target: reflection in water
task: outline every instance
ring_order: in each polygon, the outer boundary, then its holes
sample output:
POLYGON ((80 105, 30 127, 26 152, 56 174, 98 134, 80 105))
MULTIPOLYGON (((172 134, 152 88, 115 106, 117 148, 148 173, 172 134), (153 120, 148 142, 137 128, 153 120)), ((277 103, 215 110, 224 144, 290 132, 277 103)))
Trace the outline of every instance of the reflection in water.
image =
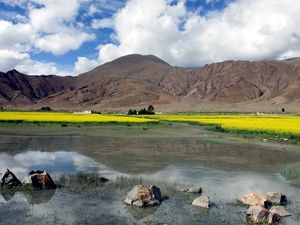
POLYGON ((0 154, 0 171, 5 171, 7 167, 21 180, 29 171, 34 170, 47 170, 53 177, 58 176, 62 174, 71 174, 79 172, 96 173, 112 177, 115 175, 123 175, 107 167, 100 163, 96 162, 92 159, 86 156, 79 154, 75 152, 50 152, 30 151, 26 151, 12 156, 5 153, 0 154))
POLYGON ((0 192, 0 197, 1 195, 3 199, 0 198, 0 203, 2 202, 6 202, 10 201, 15 198, 15 200, 20 201, 18 200, 22 199, 26 198, 29 204, 34 205, 45 204, 49 202, 55 194, 56 190, 28 190, 20 192, 18 191, 19 192, 12 190, 8 190, 0 192))
POLYGON ((155 213, 158 208, 158 206, 151 207, 145 208, 140 208, 132 206, 126 206, 127 211, 137 220, 142 220, 140 219, 146 218, 155 213))
MULTIPOLYGON (((214 168, 230 170, 259 171, 278 171, 284 164, 295 162, 300 162, 300 154, 286 150, 280 146, 273 148, 247 143, 236 142, 230 143, 219 140, 209 140, 200 138, 158 138, 154 139, 148 138, 144 139, 140 138, 119 138, 87 137, 76 136, 74 137, 18 137, 0 136, 0 152, 13 156, 17 155, 26 151, 33 152, 39 152, 37 157, 43 160, 52 159, 59 155, 54 156, 49 153, 52 152, 76 152, 91 158, 96 162, 102 163, 107 166, 123 173, 130 174, 135 174, 146 173, 151 174, 160 170, 170 165, 185 162, 196 161, 203 165, 214 168), (43 154, 43 152, 48 152, 47 154, 43 154)), ((64 167, 64 159, 68 164, 68 158, 63 159, 64 155, 62 153, 61 158, 62 164, 59 166, 64 167)), ((28 155, 27 162, 32 156, 28 155)))

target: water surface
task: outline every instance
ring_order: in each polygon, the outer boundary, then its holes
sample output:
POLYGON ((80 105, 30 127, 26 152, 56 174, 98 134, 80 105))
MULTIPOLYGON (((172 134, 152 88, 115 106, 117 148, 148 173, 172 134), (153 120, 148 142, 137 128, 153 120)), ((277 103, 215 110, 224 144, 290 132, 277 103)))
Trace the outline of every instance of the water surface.
POLYGON ((235 205, 235 199, 242 194, 252 191, 264 193, 268 191, 279 191, 287 194, 291 201, 287 208, 294 215, 285 222, 289 225, 299 224, 300 189, 292 186, 280 175, 279 171, 285 165, 300 161, 299 147, 286 145, 262 144, 250 141, 208 134, 195 128, 171 129, 163 136, 153 128, 151 135, 143 134, 144 129, 135 135, 129 135, 125 132, 134 132, 129 128, 121 128, 124 135, 68 135, 10 135, 6 133, 0 136, 0 172, 9 167, 21 180, 30 170, 45 169, 56 179, 63 174, 74 174, 80 172, 94 173, 114 180, 118 176, 140 177, 154 182, 163 181, 173 185, 175 182, 178 187, 193 185, 202 187, 204 193, 210 196, 217 206, 209 211, 205 211, 191 206, 189 201, 198 196, 191 196, 186 199, 175 196, 164 202, 161 206, 141 211, 124 205, 122 201, 122 194, 106 199, 96 196, 69 193, 59 190, 55 192, 23 193, 19 192, 8 195, 0 196, 0 224, 98 224, 129 224, 143 224, 147 221, 158 221, 170 224, 241 224, 240 217, 244 215, 246 208, 235 205))

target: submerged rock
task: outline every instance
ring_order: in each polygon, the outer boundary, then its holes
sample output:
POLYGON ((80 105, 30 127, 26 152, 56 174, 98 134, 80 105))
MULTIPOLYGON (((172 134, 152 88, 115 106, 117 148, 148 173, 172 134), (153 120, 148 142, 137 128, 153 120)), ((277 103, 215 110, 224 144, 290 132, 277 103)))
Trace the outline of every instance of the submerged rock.
POLYGON ((7 170, 7 171, 1 175, 1 189, 5 188, 9 189, 17 187, 22 185, 22 184, 18 178, 8 169, 7 170))
POLYGON ((200 187, 189 187, 191 188, 187 188, 180 190, 183 192, 191 193, 198 194, 202 194, 202 188, 200 187))
POLYGON ((126 199, 124 200, 126 204, 141 207, 159 205, 163 200, 163 199, 159 188, 153 185, 149 187, 141 185, 136 185, 127 195, 126 199))
POLYGON ((56 189, 57 186, 56 185, 49 174, 45 171, 42 171, 39 170, 35 171, 31 171, 28 176, 26 176, 23 180, 23 184, 26 184, 31 186, 32 188, 37 189, 45 190, 50 189, 56 189))
POLYGON ((271 205, 286 205, 287 203, 287 199, 286 195, 283 194, 278 192, 267 192, 266 198, 273 204, 271 205))
POLYGON ((248 223, 250 221, 256 224, 259 224, 268 221, 269 217, 269 211, 267 209, 260 205, 252 205, 254 206, 250 206, 250 207, 247 211, 246 219, 248 223))
POLYGON ((201 196, 195 199, 192 203, 192 205, 204 208, 210 208, 212 204, 211 205, 210 198, 208 196, 202 195, 204 196, 201 196))
POLYGON ((263 195, 258 193, 252 192, 251 193, 244 195, 243 195, 237 200, 246 205, 253 206, 258 205, 263 206, 267 208, 273 204, 263 195))
POLYGON ((269 223, 272 224, 279 222, 282 218, 288 217, 292 215, 282 206, 274 206, 268 211, 270 212, 269 219, 269 223))

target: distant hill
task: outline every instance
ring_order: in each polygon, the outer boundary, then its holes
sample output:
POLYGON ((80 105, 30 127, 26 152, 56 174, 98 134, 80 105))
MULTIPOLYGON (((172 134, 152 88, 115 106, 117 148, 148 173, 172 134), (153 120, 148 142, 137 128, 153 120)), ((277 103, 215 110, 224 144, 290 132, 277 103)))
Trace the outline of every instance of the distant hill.
POLYGON ((122 57, 98 67, 91 71, 75 77, 43 76, 30 76, 22 74, 15 70, 0 74, 0 103, 1 107, 20 108, 38 108, 42 106, 49 106, 53 108, 70 110, 79 109, 93 109, 103 111, 112 111, 125 110, 131 107, 139 108, 152 104, 160 111, 171 112, 216 111, 279 111, 283 106, 292 111, 300 111, 300 57, 282 61, 258 61, 254 62, 244 61, 228 61, 210 64, 199 68, 186 68, 174 67, 152 55, 144 56, 135 54, 122 57))

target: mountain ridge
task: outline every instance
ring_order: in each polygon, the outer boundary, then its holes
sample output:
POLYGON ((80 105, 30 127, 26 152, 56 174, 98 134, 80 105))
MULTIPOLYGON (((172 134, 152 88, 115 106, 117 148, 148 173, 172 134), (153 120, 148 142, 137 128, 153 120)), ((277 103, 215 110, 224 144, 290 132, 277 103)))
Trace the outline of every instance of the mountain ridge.
POLYGON ((184 68, 172 66, 155 56, 151 55, 144 56, 136 54, 132 54, 117 59, 99 66, 92 70, 75 77, 61 77, 53 75, 45 76, 28 76, 13 70, 6 73, 0 73, 0 106, 5 107, 18 107, 37 108, 45 104, 53 108, 70 110, 79 109, 89 109, 114 111, 143 106, 150 104, 156 105, 163 112, 173 112, 177 111, 186 112, 207 110, 216 111, 231 111, 235 109, 239 111, 271 111, 278 110, 282 107, 289 107, 295 111, 300 105, 300 57, 286 60, 242 61, 226 61, 209 64, 196 68, 184 68))

